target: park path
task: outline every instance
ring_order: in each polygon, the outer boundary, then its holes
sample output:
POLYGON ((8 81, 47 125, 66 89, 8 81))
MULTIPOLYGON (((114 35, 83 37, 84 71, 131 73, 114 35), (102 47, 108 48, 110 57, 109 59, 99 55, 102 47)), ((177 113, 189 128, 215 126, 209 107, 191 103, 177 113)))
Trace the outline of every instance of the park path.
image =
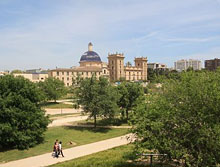
POLYGON ((47 126, 50 127, 65 126, 72 125, 73 122, 78 121, 85 120, 89 117, 87 116, 73 116, 71 117, 61 118, 56 120, 52 120, 54 121, 47 126))
POLYGON ((0 167, 38 167, 47 166, 55 164, 59 162, 62 162, 80 157, 95 153, 109 149, 123 145, 129 144, 130 142, 131 141, 127 140, 128 137, 132 135, 131 134, 127 134, 129 135, 126 135, 114 138, 101 141, 93 143, 75 147, 63 150, 64 156, 66 157, 53 158, 50 153, 43 154, 38 156, 31 157, 19 160, 9 162, 4 164, 0 164, 0 167))
POLYGON ((81 113, 82 109, 78 109, 64 108, 53 109, 45 108, 46 112, 46 115, 51 114, 49 115, 63 114, 68 114, 77 113, 81 113))

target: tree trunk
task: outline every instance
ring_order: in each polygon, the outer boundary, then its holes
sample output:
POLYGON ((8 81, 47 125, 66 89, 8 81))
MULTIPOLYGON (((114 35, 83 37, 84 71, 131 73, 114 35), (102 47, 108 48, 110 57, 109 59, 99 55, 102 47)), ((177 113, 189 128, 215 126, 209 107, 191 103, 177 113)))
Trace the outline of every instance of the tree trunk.
POLYGON ((126 110, 126 117, 128 121, 128 110, 126 110))
POLYGON ((94 126, 96 129, 96 123, 97 125, 96 120, 96 112, 94 115, 94 126))

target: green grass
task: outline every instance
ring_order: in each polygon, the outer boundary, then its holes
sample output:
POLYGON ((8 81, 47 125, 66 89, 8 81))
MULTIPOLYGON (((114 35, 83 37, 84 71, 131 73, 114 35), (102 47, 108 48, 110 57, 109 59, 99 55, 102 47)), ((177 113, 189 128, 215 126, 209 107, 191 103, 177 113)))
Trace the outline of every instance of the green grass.
POLYGON ((42 106, 40 107, 45 108, 55 109, 68 108, 73 108, 73 105, 69 104, 60 103, 56 102, 47 102, 40 105, 42 106))
POLYGON ((0 162, 6 161, 5 162, 24 158, 32 156, 38 155, 49 152, 52 152, 53 145, 56 139, 61 140, 63 143, 63 149, 68 148, 73 146, 69 144, 70 141, 75 142, 77 146, 81 145, 95 142, 115 137, 123 135, 127 133, 129 131, 126 129, 116 129, 96 128, 97 129, 91 128, 70 127, 52 127, 54 128, 49 128, 47 132, 45 134, 45 142, 27 150, 17 150, 17 149, 6 151, 0 152, 0 162))
MULTIPOLYGON (((149 162, 139 161, 135 161, 135 153, 133 153, 134 146, 131 144, 127 145, 126 145, 115 148, 86 156, 72 160, 61 163, 59 163, 51 166, 56 167, 141 167, 145 166, 146 167, 150 167, 149 162)), ((153 167, 162 167, 162 164, 155 162, 154 163, 153 167)), ((163 164, 164 167, 171 167, 171 166, 163 164)))

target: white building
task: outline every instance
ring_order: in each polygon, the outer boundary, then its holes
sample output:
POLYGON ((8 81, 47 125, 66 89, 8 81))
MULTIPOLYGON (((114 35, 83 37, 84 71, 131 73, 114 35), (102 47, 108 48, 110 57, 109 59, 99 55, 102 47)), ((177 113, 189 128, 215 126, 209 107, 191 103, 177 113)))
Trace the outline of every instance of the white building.
POLYGON ((168 69, 166 64, 156 63, 148 63, 147 65, 148 69, 154 69, 152 70, 159 69, 164 69, 162 70, 168 69))
POLYGON ((192 67, 194 71, 195 70, 201 70, 201 61, 199 60, 195 60, 191 59, 187 60, 181 59, 183 60, 179 60, 175 62, 174 61, 174 66, 175 70, 180 71, 180 72, 184 70, 186 70, 190 67, 192 67))

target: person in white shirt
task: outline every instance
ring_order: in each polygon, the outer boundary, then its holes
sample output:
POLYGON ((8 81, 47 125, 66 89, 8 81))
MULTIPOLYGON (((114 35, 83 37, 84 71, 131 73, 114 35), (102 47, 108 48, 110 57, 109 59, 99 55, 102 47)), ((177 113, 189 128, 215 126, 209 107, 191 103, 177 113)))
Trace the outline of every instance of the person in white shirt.
POLYGON ((62 157, 64 157, 62 150, 62 142, 60 140, 59 145, 59 154, 58 154, 59 156, 61 152, 62 157))

